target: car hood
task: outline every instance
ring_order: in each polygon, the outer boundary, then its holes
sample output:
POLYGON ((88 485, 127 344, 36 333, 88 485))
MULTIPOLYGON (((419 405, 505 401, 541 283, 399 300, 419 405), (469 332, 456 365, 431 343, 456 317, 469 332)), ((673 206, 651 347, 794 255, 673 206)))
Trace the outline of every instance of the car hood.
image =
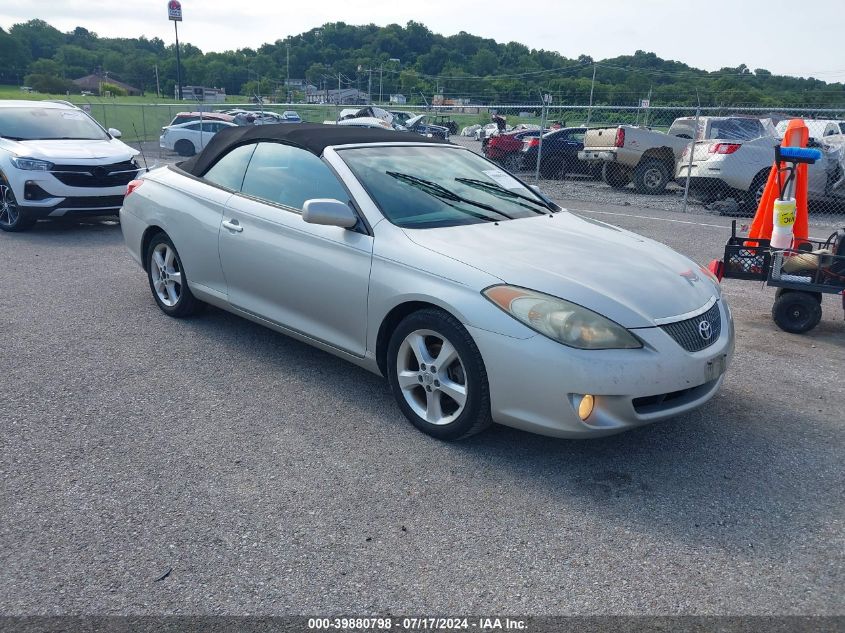
POLYGON ((115 162, 121 162, 127 160, 140 153, 117 139, 99 140, 68 140, 42 140, 4 141, 5 147, 19 156, 38 159, 47 160, 52 162, 74 160, 96 160, 109 159, 115 162))
POLYGON ((657 320, 679 316, 701 308, 720 291, 698 264, 662 244, 601 222, 562 212, 555 214, 502 222, 433 229, 405 230, 407 237, 420 246, 491 274, 506 283, 532 289, 571 301, 597 312, 628 328, 653 327, 657 320))

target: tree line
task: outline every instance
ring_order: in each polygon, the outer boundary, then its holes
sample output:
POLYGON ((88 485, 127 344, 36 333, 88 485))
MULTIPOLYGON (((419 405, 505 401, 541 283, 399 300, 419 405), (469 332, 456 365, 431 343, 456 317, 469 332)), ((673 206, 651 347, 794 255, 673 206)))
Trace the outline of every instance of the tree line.
MULTIPOLYGON (((223 88, 231 95, 286 95, 285 78, 304 79, 320 91, 342 87, 369 91, 374 99, 401 92, 411 104, 429 102, 436 93, 448 98, 467 98, 476 103, 537 104, 544 94, 551 94, 555 104, 587 104, 591 92, 596 105, 632 105, 649 96, 653 105, 841 107, 845 104, 845 84, 773 74, 765 69, 750 69, 744 65, 708 72, 643 51, 600 61, 585 55, 572 59, 553 51, 533 49, 518 42, 501 43, 464 32, 449 36, 438 35, 419 22, 410 21, 404 26, 349 25, 339 21, 253 48, 205 53, 189 43, 180 44, 183 84, 223 88)), ((105 38, 81 26, 64 33, 41 20, 31 20, 0 31, 0 85, 30 85, 43 92, 79 92, 70 80, 94 73, 134 86, 154 96, 159 86, 163 96, 173 96, 176 73, 175 46, 157 37, 105 38)))

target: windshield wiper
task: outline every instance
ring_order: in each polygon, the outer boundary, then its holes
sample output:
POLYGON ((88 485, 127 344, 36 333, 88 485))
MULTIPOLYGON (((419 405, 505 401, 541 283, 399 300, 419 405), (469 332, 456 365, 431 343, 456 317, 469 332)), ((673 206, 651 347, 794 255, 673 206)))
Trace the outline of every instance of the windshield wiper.
MULTIPOLYGON (((508 219, 513 219, 513 217, 489 205, 471 200, 463 197, 435 182, 400 172, 387 171, 386 174, 396 179, 416 187, 435 197, 456 202, 460 202, 474 206, 497 214, 508 219)), ((479 214, 472 214, 492 221, 496 221, 479 214)))
MULTIPOLYGON (((547 210, 553 210, 547 203, 539 201, 507 189, 497 184, 477 179, 457 177, 456 181, 491 193, 495 195, 503 195, 508 198, 513 199, 515 198, 529 202, 537 206, 540 206, 547 210)), ((532 210, 543 215, 544 211, 539 211, 519 202, 514 202, 518 205, 532 210)))

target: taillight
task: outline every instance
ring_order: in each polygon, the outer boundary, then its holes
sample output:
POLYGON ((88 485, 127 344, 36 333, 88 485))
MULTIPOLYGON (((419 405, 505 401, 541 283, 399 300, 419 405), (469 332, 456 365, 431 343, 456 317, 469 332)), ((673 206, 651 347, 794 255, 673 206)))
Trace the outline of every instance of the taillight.
POLYGON ((625 142, 625 132, 624 128, 617 128, 614 146, 619 148, 623 147, 625 142))
POLYGON ((143 184, 144 181, 136 179, 131 181, 127 184, 127 188, 125 193, 125 197, 127 197, 143 184))
POLYGON ((524 142, 530 147, 538 147, 540 143, 540 142, 539 138, 534 137, 524 142))
POLYGON ((717 143, 710 146, 709 153, 714 154, 732 154, 736 152, 741 146, 741 144, 733 143, 717 143))

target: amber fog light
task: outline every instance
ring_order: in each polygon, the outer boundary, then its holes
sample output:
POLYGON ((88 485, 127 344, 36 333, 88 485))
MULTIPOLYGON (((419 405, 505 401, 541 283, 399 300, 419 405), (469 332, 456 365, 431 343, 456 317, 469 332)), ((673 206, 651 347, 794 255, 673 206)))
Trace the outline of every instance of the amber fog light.
POLYGON ((582 398, 578 406, 578 415, 582 421, 586 421, 589 417, 593 411, 594 405, 594 397, 589 394, 585 394, 582 398))

